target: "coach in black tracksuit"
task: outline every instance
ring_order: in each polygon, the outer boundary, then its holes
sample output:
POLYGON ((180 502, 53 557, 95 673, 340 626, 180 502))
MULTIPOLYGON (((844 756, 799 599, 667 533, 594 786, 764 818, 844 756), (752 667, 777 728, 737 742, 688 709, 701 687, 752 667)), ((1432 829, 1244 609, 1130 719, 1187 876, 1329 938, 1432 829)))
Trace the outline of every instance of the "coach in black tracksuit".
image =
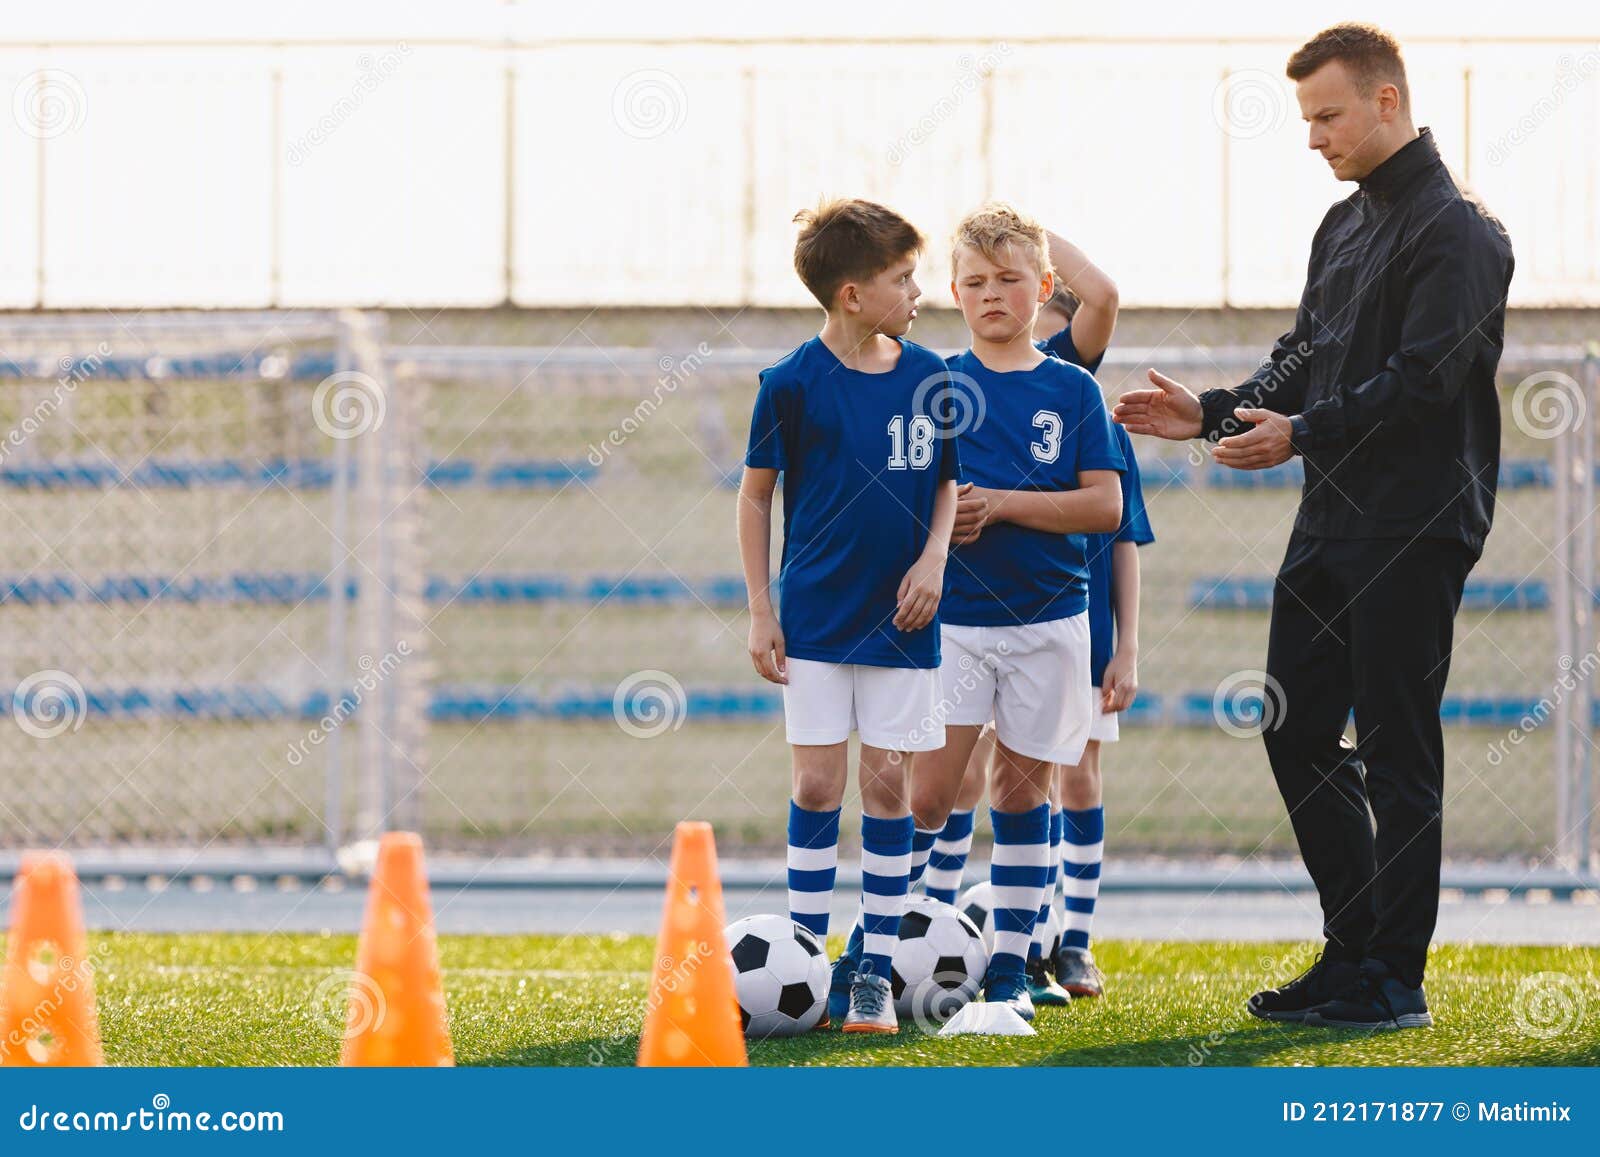
POLYGON ((1289 983, 1253 996, 1250 1011, 1267 1019, 1377 1028, 1431 1025, 1421 983, 1438 905, 1444 760, 1439 712, 1451 655, 1453 622, 1468 573, 1481 554, 1494 512, 1501 426, 1495 382, 1513 259, 1501 224, 1454 183, 1428 130, 1412 128, 1399 48, 1384 32, 1347 24, 1321 34, 1296 53, 1288 68, 1314 147, 1359 191, 1330 209, 1314 239, 1306 284, 1292 330, 1278 340, 1266 365, 1238 388, 1195 394, 1152 370, 1155 389, 1126 393, 1114 416, 1133 432, 1212 440, 1217 462, 1240 469, 1265 468, 1301 455, 1306 479, 1297 519, 1275 584, 1266 670, 1282 692, 1281 713, 1263 729, 1271 765, 1323 909, 1325 949, 1311 969, 1289 983), (1353 708, 1358 742, 1353 748, 1342 736, 1353 708))

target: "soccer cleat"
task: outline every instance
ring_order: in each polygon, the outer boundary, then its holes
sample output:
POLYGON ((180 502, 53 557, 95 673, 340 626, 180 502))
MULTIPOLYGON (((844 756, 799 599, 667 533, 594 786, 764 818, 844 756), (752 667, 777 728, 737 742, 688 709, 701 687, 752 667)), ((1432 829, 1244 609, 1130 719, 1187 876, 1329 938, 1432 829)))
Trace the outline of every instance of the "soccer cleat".
POLYGON ((1031 1001, 1036 1007, 1049 1006, 1065 1006, 1070 1004, 1071 997, 1068 991, 1058 984, 1042 958, 1029 960, 1026 971, 1027 981, 1027 990, 1031 1001))
POLYGON ((848 1013, 843 1022, 842 1032, 850 1033, 897 1034, 898 1023, 893 1003, 890 982, 885 978, 878 977, 868 971, 854 973, 850 995, 848 1013))
POLYGON ((1304 1015, 1303 1023, 1309 1026, 1359 1028, 1380 1031, 1431 1027, 1433 1023, 1422 986, 1409 987, 1381 962, 1370 959, 1362 962, 1360 978, 1354 987, 1343 994, 1310 1009, 1304 1015))
POLYGON ((1035 1008, 1029 994, 1029 987, 1023 974, 1008 974, 986 976, 983 987, 985 1002, 1007 1004, 1026 1022, 1032 1022, 1035 1017, 1035 1008))
POLYGON ((859 955, 852 955, 848 947, 833 965, 824 1022, 841 1023, 849 1013, 853 978, 860 965, 859 955))
POLYGON ((1356 963, 1328 958, 1325 953, 1319 953, 1311 966, 1294 979, 1279 987, 1258 992, 1249 999, 1247 1006, 1250 1013, 1258 1018, 1275 1021, 1302 1022, 1310 1009, 1343 995, 1357 985, 1361 976, 1361 969, 1356 963))
POLYGON ((1098 998, 1104 994, 1104 978, 1088 949, 1062 948, 1057 952, 1055 978, 1056 982, 1073 998, 1098 998))
POLYGON ((823 1014, 816 1024, 813 1025, 810 1031, 824 1031, 832 1029, 832 1023, 828 1012, 825 1008, 823 1014))

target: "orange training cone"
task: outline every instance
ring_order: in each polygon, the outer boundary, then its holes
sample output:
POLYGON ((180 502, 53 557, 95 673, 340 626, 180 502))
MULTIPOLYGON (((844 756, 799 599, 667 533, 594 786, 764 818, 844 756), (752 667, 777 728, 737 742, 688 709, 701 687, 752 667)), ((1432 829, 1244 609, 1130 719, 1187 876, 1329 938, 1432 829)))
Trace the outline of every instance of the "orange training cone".
POLYGON ((725 917, 711 826, 704 822, 682 822, 677 825, 649 998, 637 1061, 639 1066, 744 1066, 747 1060, 736 995, 732 962, 724 934, 725 917))
POLYGON ((0 1065, 25 1067, 102 1065, 103 1061, 93 987, 93 965, 88 958, 77 878, 69 858, 61 852, 30 852, 23 857, 14 885, 4 973, 3 1001, 0 1005, 0 1065))
POLYGON ((345 1066, 440 1066, 454 1063, 420 836, 409 832, 388 832, 380 841, 357 953, 357 970, 351 987, 341 1061, 345 1066))

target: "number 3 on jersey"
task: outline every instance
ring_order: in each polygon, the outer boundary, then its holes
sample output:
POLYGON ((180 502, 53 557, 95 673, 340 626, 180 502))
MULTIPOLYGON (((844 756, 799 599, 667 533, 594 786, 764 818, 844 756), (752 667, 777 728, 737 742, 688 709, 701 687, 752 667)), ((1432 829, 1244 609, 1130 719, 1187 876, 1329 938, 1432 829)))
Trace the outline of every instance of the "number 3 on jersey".
POLYGON ((1050 463, 1056 461, 1060 454, 1063 429, 1063 421, 1058 413, 1041 409, 1034 414, 1032 421, 1033 427, 1041 429, 1043 433, 1043 442, 1032 442, 1029 447, 1034 457, 1041 463, 1050 463))
POLYGON ((933 461, 933 448, 935 429, 932 419, 926 415, 917 415, 911 418, 909 425, 909 455, 906 443, 906 425, 902 416, 897 415, 889 421, 890 451, 887 467, 893 470, 926 469, 933 461))

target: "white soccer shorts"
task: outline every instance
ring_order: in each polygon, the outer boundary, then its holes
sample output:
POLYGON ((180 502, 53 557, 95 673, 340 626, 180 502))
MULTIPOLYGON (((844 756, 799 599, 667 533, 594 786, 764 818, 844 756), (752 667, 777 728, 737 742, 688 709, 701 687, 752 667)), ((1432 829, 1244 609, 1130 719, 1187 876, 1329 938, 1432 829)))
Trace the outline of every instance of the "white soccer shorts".
POLYGON ((940 708, 946 725, 982 725, 993 719, 999 741, 1012 750, 1030 758, 1075 765, 1081 758, 1096 710, 1089 677, 1090 638, 1087 613, 1041 623, 996 627, 974 627, 945 624, 941 626, 940 708))
POLYGON ((853 730, 859 732, 861 743, 888 750, 912 752, 942 749, 945 742, 944 724, 937 712, 940 684, 937 668, 894 668, 786 658, 788 678, 783 695, 787 742, 799 745, 829 745, 845 741, 853 730))

